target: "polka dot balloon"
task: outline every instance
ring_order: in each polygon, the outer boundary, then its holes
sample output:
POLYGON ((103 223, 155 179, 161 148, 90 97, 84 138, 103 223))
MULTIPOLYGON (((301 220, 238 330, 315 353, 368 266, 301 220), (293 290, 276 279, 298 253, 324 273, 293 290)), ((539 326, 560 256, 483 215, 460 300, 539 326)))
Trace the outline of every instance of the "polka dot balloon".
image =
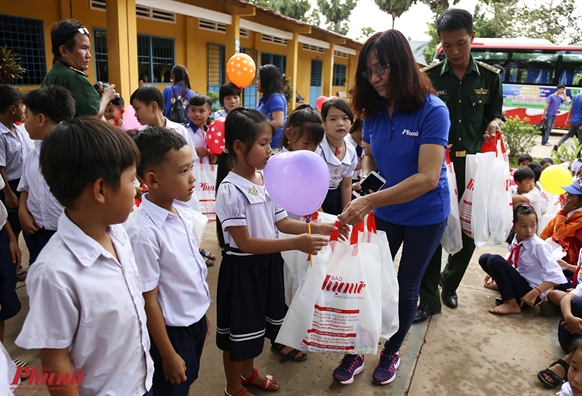
POLYGON ((239 53, 232 56, 227 63, 227 74, 231 82, 242 89, 249 85, 253 81, 256 71, 256 66, 254 60, 248 55, 243 53, 239 53))
POLYGON ((225 118, 220 118, 215 120, 210 124, 206 133, 205 138, 209 151, 213 154, 221 154, 225 146, 225 138, 224 134, 225 128, 225 118))

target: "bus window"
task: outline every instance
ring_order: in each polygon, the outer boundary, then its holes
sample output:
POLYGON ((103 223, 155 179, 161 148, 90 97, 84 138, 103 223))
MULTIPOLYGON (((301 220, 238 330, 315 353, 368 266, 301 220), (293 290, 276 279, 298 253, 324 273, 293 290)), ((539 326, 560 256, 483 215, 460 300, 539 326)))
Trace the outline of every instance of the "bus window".
POLYGON ((505 69, 506 64, 509 57, 509 52, 502 50, 485 50, 477 48, 472 48, 471 53, 474 59, 484 62, 501 70, 500 77, 501 75, 501 81, 505 82, 508 75, 505 69))
POLYGON ((556 67, 558 56, 555 52, 551 53, 535 52, 516 52, 512 54, 508 72, 510 76, 509 81, 522 84, 555 85, 556 75, 556 67))
POLYGON ((572 51, 571 53, 567 53, 562 56, 560 67, 561 72, 559 78, 559 83, 568 86, 582 86, 582 52, 575 51, 577 52, 572 51))

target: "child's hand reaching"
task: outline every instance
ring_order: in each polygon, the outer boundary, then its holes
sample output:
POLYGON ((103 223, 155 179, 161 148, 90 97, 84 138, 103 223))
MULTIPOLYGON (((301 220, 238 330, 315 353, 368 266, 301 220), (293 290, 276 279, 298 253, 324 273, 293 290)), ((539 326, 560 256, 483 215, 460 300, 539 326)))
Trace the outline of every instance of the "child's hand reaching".
POLYGON ((328 244, 328 240, 325 238, 311 235, 307 234, 302 234, 294 238, 296 241, 296 249, 308 254, 316 255, 322 248, 328 244))
POLYGON ((538 290, 534 288, 524 296, 522 298, 520 303, 520 307, 523 307, 524 303, 531 307, 533 307, 536 301, 539 296, 539 294, 538 290))
MULTIPOLYGON (((337 228, 335 224, 329 223, 312 223, 312 231, 314 234, 327 235, 331 235, 337 228)), ((350 231, 349 226, 345 225, 341 225, 339 231, 339 240, 347 240, 350 231)))
POLYGON ((561 323, 564 327, 569 333, 574 334, 582 335, 582 319, 574 316, 570 315, 561 323))
POLYGON ((165 380, 173 384, 179 384, 184 382, 187 380, 186 373, 186 366, 184 361, 179 354, 174 352, 172 355, 162 359, 163 367, 163 371, 165 380))

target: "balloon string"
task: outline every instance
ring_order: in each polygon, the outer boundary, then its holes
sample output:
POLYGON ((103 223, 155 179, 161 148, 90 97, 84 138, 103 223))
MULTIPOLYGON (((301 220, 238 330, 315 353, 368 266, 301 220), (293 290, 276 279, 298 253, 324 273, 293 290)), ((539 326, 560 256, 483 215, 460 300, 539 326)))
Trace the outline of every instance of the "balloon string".
MULTIPOLYGON (((311 225, 310 223, 311 215, 307 215, 306 218, 306 220, 308 228, 308 234, 311 235, 311 225)), ((313 255, 309 254, 310 267, 312 267, 312 256, 313 255)))

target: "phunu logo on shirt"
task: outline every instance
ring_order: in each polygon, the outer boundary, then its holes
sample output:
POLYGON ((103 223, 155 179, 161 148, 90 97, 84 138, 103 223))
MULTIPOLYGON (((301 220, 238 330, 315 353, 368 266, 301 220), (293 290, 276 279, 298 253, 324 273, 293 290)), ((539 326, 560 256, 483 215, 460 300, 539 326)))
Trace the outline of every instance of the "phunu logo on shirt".
POLYGON ((402 133, 402 135, 407 136, 413 137, 417 137, 419 136, 419 132, 417 131, 411 131, 407 129, 404 129, 402 133))
POLYGON ((336 293, 353 294, 360 294, 362 290, 366 285, 363 281, 357 283, 353 282, 354 283, 343 282, 343 278, 329 275, 327 275, 322 285, 322 290, 327 291, 331 291, 336 293))

